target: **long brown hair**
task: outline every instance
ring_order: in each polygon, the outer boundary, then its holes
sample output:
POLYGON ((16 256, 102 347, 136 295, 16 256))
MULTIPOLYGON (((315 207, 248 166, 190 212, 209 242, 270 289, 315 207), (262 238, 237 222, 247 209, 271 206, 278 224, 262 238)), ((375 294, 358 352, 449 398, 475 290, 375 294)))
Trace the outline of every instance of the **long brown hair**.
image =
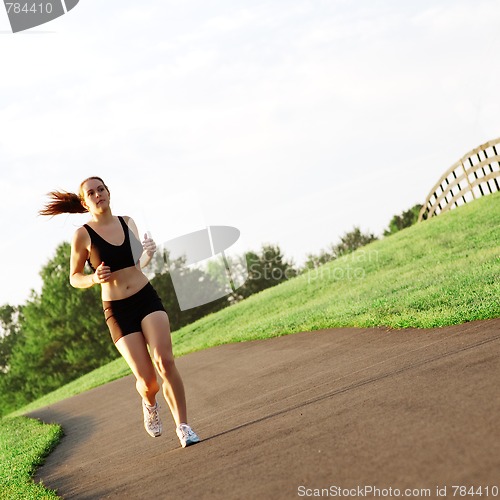
POLYGON ((101 178, 96 176, 91 176, 80 183, 79 194, 63 191, 53 191, 47 194, 51 199, 39 213, 41 215, 53 216, 64 213, 84 213, 88 211, 81 203, 84 199, 83 186, 87 181, 94 179, 100 181, 108 192, 109 194, 109 189, 101 178))

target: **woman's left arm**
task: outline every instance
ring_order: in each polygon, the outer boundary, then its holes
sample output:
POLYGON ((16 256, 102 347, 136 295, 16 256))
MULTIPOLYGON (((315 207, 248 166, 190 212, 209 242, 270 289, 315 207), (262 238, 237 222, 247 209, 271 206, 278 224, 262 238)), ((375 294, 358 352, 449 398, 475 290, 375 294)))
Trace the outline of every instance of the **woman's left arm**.
MULTIPOLYGON (((143 268, 147 266, 151 261, 157 248, 155 242, 145 234, 142 243, 143 248, 143 252, 140 258, 140 267, 143 268)), ((133 232, 137 239, 140 240, 137 227, 135 223, 132 218, 129 218, 127 222, 128 226, 133 232)))

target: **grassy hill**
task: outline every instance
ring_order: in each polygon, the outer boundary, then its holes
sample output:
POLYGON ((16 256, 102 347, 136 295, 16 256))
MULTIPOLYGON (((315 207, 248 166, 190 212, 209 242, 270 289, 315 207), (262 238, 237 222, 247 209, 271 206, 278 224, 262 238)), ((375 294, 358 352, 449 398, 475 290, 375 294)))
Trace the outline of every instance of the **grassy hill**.
MULTIPOLYGON (((500 316, 500 192, 466 205, 372 243, 350 254, 267 290, 258 293, 235 305, 207 316, 173 333, 174 354, 178 356, 217 345, 278 336, 304 331, 338 327, 388 326, 393 328, 416 327, 437 327, 500 316)), ((16 414, 57 401, 130 373, 124 361, 119 359, 90 373, 20 410, 16 414)))
MULTIPOLYGON (((173 333, 174 352, 176 356, 226 343, 245 341, 325 328, 344 327, 388 326, 393 328, 416 327, 437 327, 500 316, 500 193, 496 193, 375 242, 351 254, 252 296, 240 303, 208 316, 173 333)), ((119 359, 75 381, 16 412, 10 418, 41 406, 52 403, 130 373, 124 361, 119 359)), ((0 463, 7 465, 0 470, 0 481, 11 474, 5 443, 8 438, 5 430, 8 426, 3 421, 0 430, 0 463)), ((29 486, 29 474, 26 481, 16 479, 14 490, 21 491, 21 483, 29 486)), ((26 419, 16 418, 20 425, 30 426, 26 419)), ((24 443, 16 446, 22 455, 24 443)), ((57 435, 53 429, 48 427, 53 436, 57 435)), ((25 493, 18 498, 28 498, 25 493)))

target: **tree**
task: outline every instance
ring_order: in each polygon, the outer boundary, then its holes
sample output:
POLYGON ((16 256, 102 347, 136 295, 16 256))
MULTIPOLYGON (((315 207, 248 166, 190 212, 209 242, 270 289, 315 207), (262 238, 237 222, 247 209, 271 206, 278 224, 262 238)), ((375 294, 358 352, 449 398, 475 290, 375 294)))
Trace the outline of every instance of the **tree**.
POLYGON ((40 272, 43 282, 41 294, 32 293, 31 297, 23 307, 20 325, 20 336, 13 349, 9 361, 9 370, 4 381, 4 389, 8 389, 9 394, 0 396, 8 398, 10 404, 20 405, 28 402, 110 361, 118 356, 106 326, 98 287, 87 289, 74 289, 69 282, 69 269, 70 247, 69 243, 63 243, 56 250, 55 256, 40 272))
POLYGON ((394 215, 389 224, 389 228, 384 231, 384 236, 388 236, 414 224, 418 221, 418 218, 422 205, 418 204, 408 210, 404 211, 399 215, 394 215))
MULTIPOLYGON (((238 301, 260 291, 279 284, 299 274, 292 261, 287 262, 284 257, 283 253, 278 245, 265 244, 262 247, 261 255, 249 250, 244 256, 248 273, 248 277, 244 284, 231 294, 233 302, 238 301)), ((236 268, 234 264, 230 267, 236 268)))
POLYGON ((6 304, 0 308, 0 416, 8 409, 13 409, 12 401, 9 401, 8 380, 10 368, 10 361, 11 355, 16 345, 20 338, 19 327, 19 320, 22 314, 21 307, 17 307, 6 304))
POLYGON ((338 258, 368 244, 369 243, 378 239, 373 233, 362 233, 359 227, 355 226, 352 230, 347 232, 340 238, 340 242, 336 244, 330 244, 327 248, 327 250, 322 249, 319 255, 311 254, 307 254, 307 259, 301 271, 303 272, 309 269, 314 269, 328 262, 338 258))
POLYGON ((352 252, 359 248, 364 246, 378 239, 374 234, 369 233, 363 234, 359 227, 355 226, 352 231, 346 232, 341 238, 339 243, 333 247, 334 253, 337 258, 341 256, 352 252))
POLYGON ((21 312, 21 307, 12 306, 8 304, 6 304, 0 307, 0 372, 5 373, 8 371, 9 365, 9 360, 16 342, 18 339, 19 329, 19 319, 21 312))
POLYGON ((172 280, 171 271, 176 271, 181 275, 184 285, 192 294, 192 299, 194 300, 203 293, 201 283, 203 283, 203 291, 210 287, 214 291, 219 290, 220 286, 217 281, 204 271, 195 267, 187 267, 185 255, 173 260, 169 259, 169 254, 167 250, 163 250, 163 252, 157 252, 155 259, 155 264, 153 270, 149 270, 149 275, 153 275, 151 278, 151 282, 159 295, 168 314, 171 331, 175 331, 185 325, 191 323, 208 314, 216 311, 228 305, 226 296, 221 298, 193 308, 185 310, 181 310, 177 293, 172 280))
POLYGON ((239 256, 231 257, 226 255, 224 259, 212 259, 202 268, 191 266, 185 267, 185 258, 181 257, 174 261, 169 261, 168 253, 163 254, 164 265, 158 265, 158 258, 155 264, 155 275, 152 282, 167 309, 172 331, 237 302, 257 292, 278 284, 298 274, 292 262, 286 262, 279 246, 263 245, 261 254, 251 251, 239 256), (172 270, 179 271, 187 289, 193 294, 193 298, 222 295, 220 298, 193 308, 181 311, 171 275, 172 270))
MULTIPOLYGON (((306 256, 306 261, 304 265, 304 270, 311 269, 315 269, 328 262, 335 259, 336 257, 333 250, 328 251, 321 248, 319 255, 316 255, 309 252, 306 256)), ((330 249, 332 246, 330 244, 330 249)))

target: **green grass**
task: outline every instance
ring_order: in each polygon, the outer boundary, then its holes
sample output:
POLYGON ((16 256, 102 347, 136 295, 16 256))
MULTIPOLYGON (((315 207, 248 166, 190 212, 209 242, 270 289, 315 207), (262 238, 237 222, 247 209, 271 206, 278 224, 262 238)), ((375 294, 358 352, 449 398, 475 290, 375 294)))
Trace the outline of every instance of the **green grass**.
MULTIPOLYGON (((500 316, 500 192, 483 198, 373 243, 349 255, 250 297, 245 301, 206 317, 173 333, 174 352, 176 356, 218 345, 334 327, 353 327, 386 326, 394 328, 417 327, 438 327, 500 316)), ((19 410, 10 416, 19 415, 66 398, 115 379, 129 373, 124 361, 119 359, 90 373, 19 410)))
POLYGON ((415 327, 435 327, 500 316, 500 192, 459 208, 373 243, 351 254, 275 287, 256 294, 239 304, 216 314, 210 315, 174 333, 173 337, 177 353, 181 354, 225 343, 284 335, 296 332, 344 326, 361 327, 384 325, 392 328, 415 327))
POLYGON ((49 499, 58 498, 54 492, 45 488, 42 484, 32 482, 32 476, 37 466, 42 463, 43 459, 59 441, 62 434, 60 426, 43 424, 35 420, 21 417, 0 420, 0 500, 14 500, 49 499))
POLYGON ((47 394, 18 410, 6 416, 11 417, 20 416, 38 408, 43 407, 68 398, 72 396, 120 378, 131 373, 129 368, 123 358, 119 358, 71 382, 52 392, 47 394))

